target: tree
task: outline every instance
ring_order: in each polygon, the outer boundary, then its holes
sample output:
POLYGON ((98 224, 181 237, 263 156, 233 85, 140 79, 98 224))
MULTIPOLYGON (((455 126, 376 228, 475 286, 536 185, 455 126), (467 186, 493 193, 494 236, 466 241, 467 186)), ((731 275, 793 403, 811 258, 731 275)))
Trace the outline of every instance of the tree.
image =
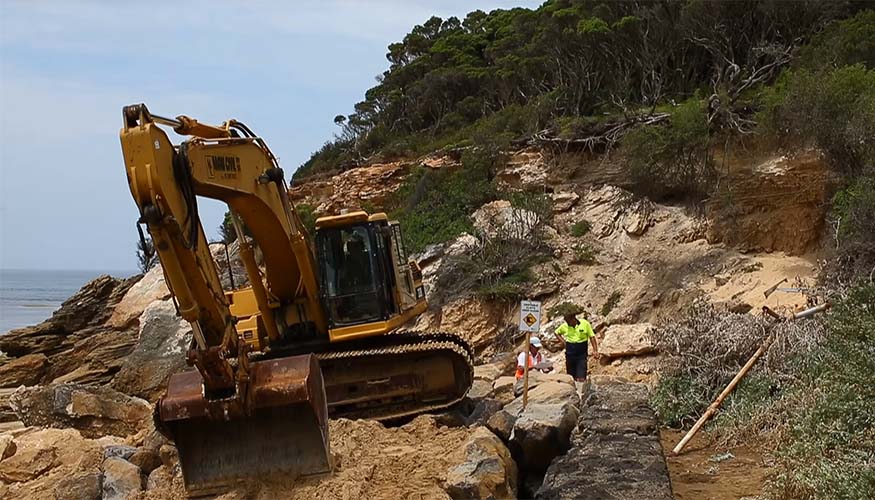
POLYGON ((154 246, 150 237, 141 237, 137 242, 137 251, 136 249, 138 267, 141 272, 145 273, 155 266, 158 262, 157 254, 155 250, 154 246))
POLYGON ((226 211, 222 222, 219 227, 219 232, 221 239, 225 244, 229 244, 233 242, 237 239, 237 235, 232 223, 230 211, 226 211))

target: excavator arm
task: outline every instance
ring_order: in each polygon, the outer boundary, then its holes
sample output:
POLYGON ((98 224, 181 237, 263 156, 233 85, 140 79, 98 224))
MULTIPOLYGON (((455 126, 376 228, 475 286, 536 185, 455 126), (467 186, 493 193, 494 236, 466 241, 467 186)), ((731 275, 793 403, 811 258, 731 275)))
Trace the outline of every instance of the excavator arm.
POLYGON ((192 325, 193 341, 186 358, 198 371, 177 374, 169 381, 167 394, 157 403, 156 418, 178 444, 188 492, 195 494, 209 493, 237 480, 259 473, 299 474, 324 472, 329 468, 327 442, 327 413, 324 388, 317 360, 310 354, 259 362, 249 362, 248 344, 240 340, 198 215, 197 196, 226 201, 238 232, 240 251, 269 341, 277 341, 290 326, 324 332, 328 326, 319 298, 316 268, 306 233, 288 198, 282 171, 267 146, 244 125, 232 120, 217 128, 186 117, 171 119, 151 115, 143 104, 124 107, 120 136, 130 190, 153 242, 180 315, 192 325), (245 224, 263 252, 264 278, 242 229, 245 224), (191 138, 175 147, 158 124, 168 125, 191 138))

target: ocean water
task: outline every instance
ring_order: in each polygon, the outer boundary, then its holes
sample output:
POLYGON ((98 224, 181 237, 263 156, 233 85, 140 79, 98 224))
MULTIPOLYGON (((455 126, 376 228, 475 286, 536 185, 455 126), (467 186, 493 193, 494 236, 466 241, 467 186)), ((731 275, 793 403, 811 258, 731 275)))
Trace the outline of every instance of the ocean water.
POLYGON ((65 300, 78 291, 82 285, 103 274, 109 274, 116 277, 125 277, 133 275, 136 271, 84 271, 8 270, 0 269, 0 335, 12 329, 37 324, 51 316, 65 300))

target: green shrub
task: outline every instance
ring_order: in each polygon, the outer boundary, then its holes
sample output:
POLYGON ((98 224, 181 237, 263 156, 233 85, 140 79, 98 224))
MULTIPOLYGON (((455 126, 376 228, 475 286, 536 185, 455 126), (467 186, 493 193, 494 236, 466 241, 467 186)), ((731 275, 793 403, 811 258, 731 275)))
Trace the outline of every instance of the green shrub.
POLYGON ((511 274, 500 277, 497 281, 480 286, 477 290, 477 295, 486 299, 507 303, 514 302, 525 298, 528 287, 534 280, 534 276, 529 269, 524 269, 511 274))
POLYGON ((493 167, 494 158, 484 154, 472 152, 462 156, 463 167, 454 172, 447 169, 433 170, 419 167, 409 176, 396 194, 391 204, 395 207, 390 213, 401 222, 407 247, 412 252, 418 252, 424 249, 427 245, 446 242, 464 232, 473 233, 473 227, 469 215, 485 203, 496 199, 497 193, 490 181, 490 171, 493 167))
POLYGON ((587 220, 582 220, 575 223, 571 226, 571 235, 575 237, 580 237, 584 236, 589 233, 591 229, 591 225, 587 220))
POLYGON ((295 210, 303 225, 311 235, 315 233, 315 224, 317 217, 315 213, 315 207, 305 203, 300 203, 295 205, 295 210))
POLYGON ((790 436, 779 451, 779 473, 769 489, 773 498, 867 499, 875 489, 875 375, 875 357, 871 354, 875 339, 875 284, 870 283, 852 290, 848 297, 836 306, 829 319, 829 341, 803 359, 802 375, 794 390, 800 394, 798 407, 791 413, 790 436))
POLYGON ((763 132, 798 142, 811 141, 829 155, 832 164, 839 172, 854 175, 875 169, 875 70, 869 70, 860 64, 832 70, 812 71, 805 69, 795 70, 784 75, 774 88, 763 93, 764 107, 757 119, 763 126, 763 132))
POLYGON ((591 265, 595 264, 597 260, 596 259, 597 252, 587 244, 579 243, 572 248, 573 253, 572 258, 572 263, 576 264, 591 265))
POLYGON ((875 10, 863 10, 853 17, 845 20, 833 22, 813 38, 810 44, 804 47, 801 52, 801 62, 806 68, 817 69, 833 68, 862 63, 871 69, 875 69, 875 10))
POLYGON ((710 395, 710 388, 701 385, 699 381, 692 377, 680 375, 662 376, 651 397, 651 402, 661 422, 665 425, 672 427, 679 427, 689 425, 697 419, 697 415, 707 406, 710 395))
POLYGON ((716 179, 716 174, 710 149, 710 138, 707 116, 704 102, 695 96, 673 109, 669 125, 642 126, 632 131, 623 138, 621 145, 628 158, 628 172, 637 191, 654 198, 703 198, 709 193, 716 179))

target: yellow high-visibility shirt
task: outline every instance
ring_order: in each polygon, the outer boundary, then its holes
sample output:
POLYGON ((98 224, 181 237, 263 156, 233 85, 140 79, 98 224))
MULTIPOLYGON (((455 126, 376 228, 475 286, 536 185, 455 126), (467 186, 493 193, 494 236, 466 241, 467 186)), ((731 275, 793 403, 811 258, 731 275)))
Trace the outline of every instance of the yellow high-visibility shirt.
POLYGON ((589 322, 584 319, 579 319, 578 326, 572 327, 565 322, 555 330, 555 333, 563 337, 568 343, 580 343, 588 341, 591 338, 595 336, 595 334, 589 322))

